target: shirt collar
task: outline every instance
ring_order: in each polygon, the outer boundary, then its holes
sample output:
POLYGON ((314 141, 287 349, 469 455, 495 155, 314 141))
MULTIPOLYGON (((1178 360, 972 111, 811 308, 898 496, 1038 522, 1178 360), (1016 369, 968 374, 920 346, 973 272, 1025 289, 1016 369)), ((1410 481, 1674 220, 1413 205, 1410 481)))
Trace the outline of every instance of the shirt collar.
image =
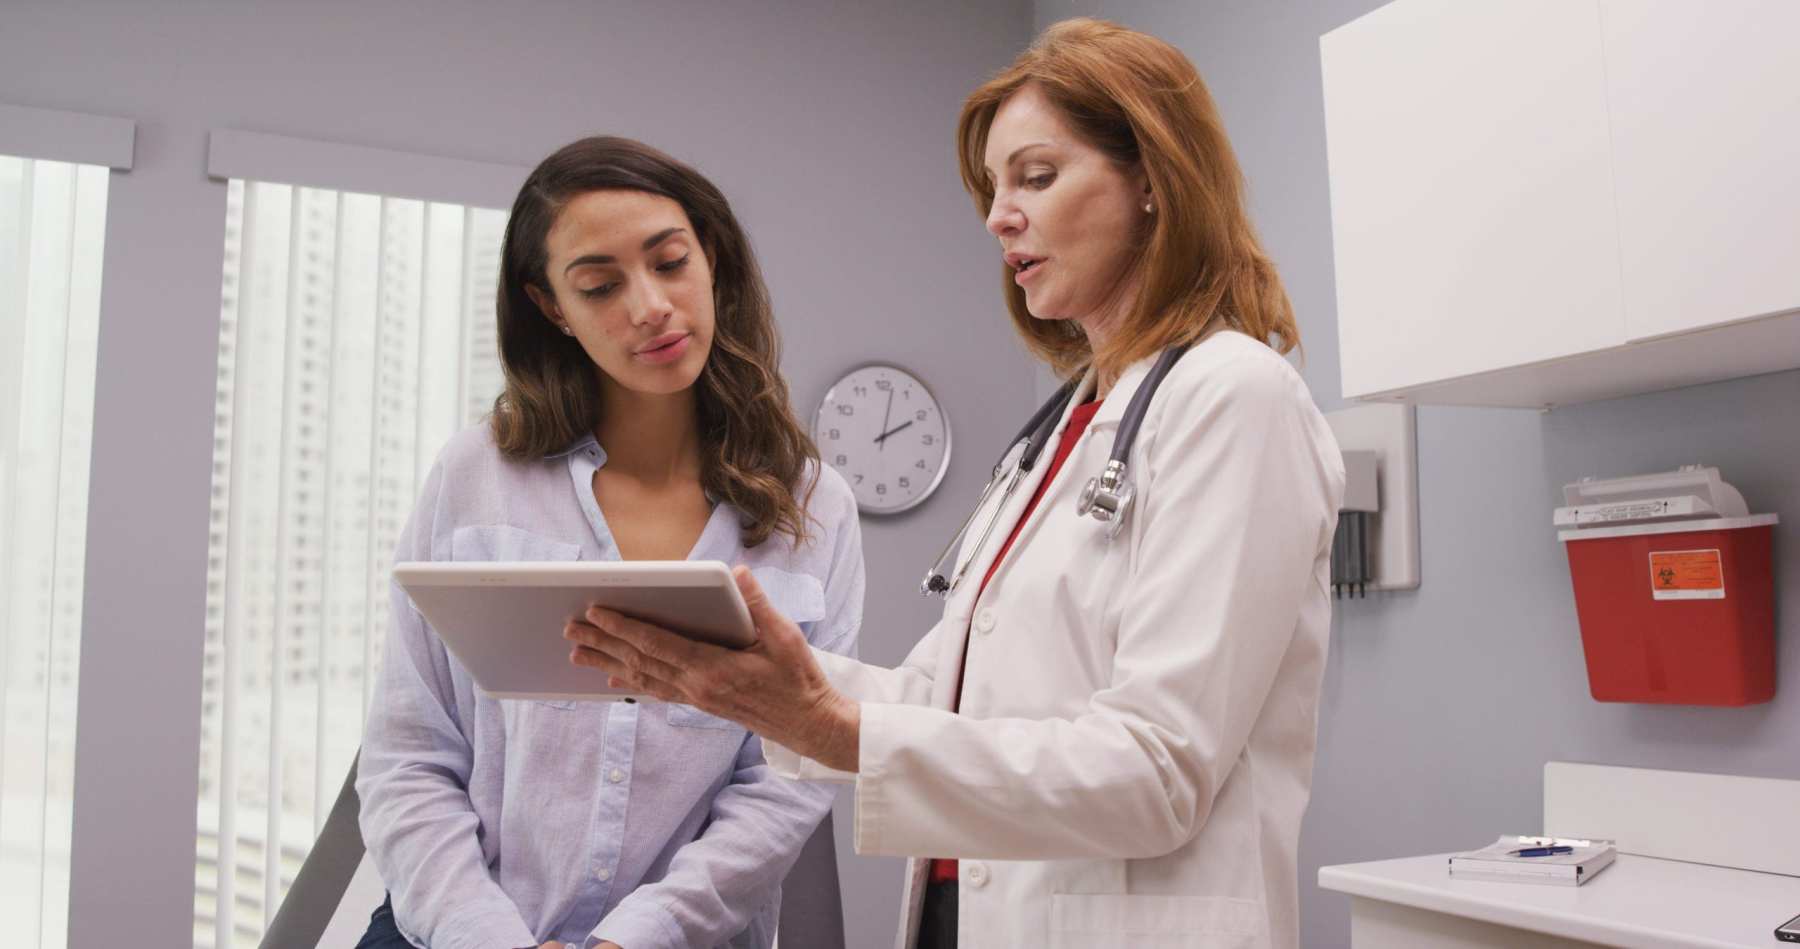
POLYGON ((583 434, 564 448, 546 455, 545 460, 554 460, 563 458, 582 450, 591 449, 598 453, 600 463, 604 463, 605 454, 592 432, 583 434))
MULTIPOLYGON (((1089 429, 1098 429, 1119 423, 1139 385, 1147 375, 1156 358, 1156 353, 1130 364, 1121 374, 1088 424, 1089 429)), ((1068 417, 1074 408, 1094 396, 1097 382, 1097 371, 1090 367, 1087 371, 1077 389, 1076 397, 1065 411, 1060 427, 1067 425, 1068 417)))

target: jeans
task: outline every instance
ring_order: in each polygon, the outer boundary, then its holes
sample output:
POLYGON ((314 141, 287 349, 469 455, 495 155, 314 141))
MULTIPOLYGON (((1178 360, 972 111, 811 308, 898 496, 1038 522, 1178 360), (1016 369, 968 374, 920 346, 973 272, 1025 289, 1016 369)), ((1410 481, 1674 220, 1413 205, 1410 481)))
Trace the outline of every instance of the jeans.
POLYGON ((412 949, 411 943, 400 933, 394 920, 390 896, 372 914, 369 928, 354 949, 412 949))

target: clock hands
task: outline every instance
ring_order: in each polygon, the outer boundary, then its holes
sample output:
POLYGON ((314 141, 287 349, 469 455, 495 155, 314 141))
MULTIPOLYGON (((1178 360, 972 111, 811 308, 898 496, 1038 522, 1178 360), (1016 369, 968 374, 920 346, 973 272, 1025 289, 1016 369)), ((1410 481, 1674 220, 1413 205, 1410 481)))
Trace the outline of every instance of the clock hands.
MULTIPOLYGON (((894 392, 891 386, 888 390, 889 397, 884 412, 884 417, 881 428, 885 429, 890 419, 894 392)), ((888 432, 874 439, 883 451, 885 447, 884 439, 893 432, 888 432)))
POLYGON ((875 443, 885 448, 885 440, 890 436, 897 433, 913 424, 913 420, 909 420, 901 425, 882 433, 874 439, 875 443))

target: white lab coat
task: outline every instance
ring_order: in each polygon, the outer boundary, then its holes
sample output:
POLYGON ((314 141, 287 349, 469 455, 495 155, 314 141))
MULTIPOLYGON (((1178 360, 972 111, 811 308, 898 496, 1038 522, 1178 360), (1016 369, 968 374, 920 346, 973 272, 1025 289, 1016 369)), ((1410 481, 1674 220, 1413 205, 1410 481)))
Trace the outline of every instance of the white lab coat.
MULTIPOLYGON (((979 599, 980 580, 1042 478, 1068 413, 1036 466, 998 510, 998 525, 951 593, 942 618, 896 670, 817 653, 835 686, 863 704, 854 834, 858 853, 910 856, 899 949, 913 947, 929 857, 960 857, 959 944, 964 949, 1018 948, 1291 947, 1298 944, 1297 839, 1310 788, 1322 670, 1327 655, 1329 553, 1344 481, 1341 453, 1298 374, 1273 349, 1234 331, 1212 333, 1178 361, 1155 394, 1128 461, 1137 496, 1123 532, 1109 542, 1102 523, 1075 513, 1082 486, 1104 468, 1120 418, 1153 359, 1124 372, 979 599), (951 710, 967 644, 960 714, 951 710)), ((790 777, 850 779, 767 742, 769 764, 790 777)), ((964 548, 973 548, 990 510, 978 513, 964 548)), ((1075 402, 1093 389, 1091 373, 1075 402)))

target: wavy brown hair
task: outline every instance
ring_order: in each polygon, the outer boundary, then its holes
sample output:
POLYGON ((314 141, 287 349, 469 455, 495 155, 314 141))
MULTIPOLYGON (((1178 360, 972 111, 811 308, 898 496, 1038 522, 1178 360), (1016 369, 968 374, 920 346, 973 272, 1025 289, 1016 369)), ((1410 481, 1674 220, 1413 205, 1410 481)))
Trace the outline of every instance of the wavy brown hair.
POLYGON ((547 272, 546 238, 559 213, 571 199, 596 190, 632 190, 666 197, 681 204, 712 267, 715 332, 709 357, 695 385, 702 486, 711 498, 731 503, 741 514, 744 543, 753 548, 780 530, 800 544, 808 538, 806 504, 817 481, 818 450, 792 413, 787 385, 778 371, 778 342, 769 295, 746 236, 724 195, 699 172, 640 142, 620 137, 589 137, 563 147, 540 163, 518 191, 505 232, 496 310, 505 388, 496 401, 490 424, 498 448, 509 458, 530 459, 560 451, 596 428, 601 408, 600 369, 576 340, 561 333, 529 297, 527 285, 554 298, 547 272))
POLYGON ((1300 341, 1289 299, 1247 216, 1244 180, 1213 99, 1194 66, 1181 52, 1159 39, 1100 19, 1074 18, 1051 25, 1011 65, 968 95, 958 123, 957 144, 962 180, 984 217, 992 207, 995 189, 984 168, 988 131, 1003 100, 1030 84, 1041 90, 1078 135, 1128 172, 1144 171, 1157 209, 1148 227, 1125 238, 1140 243, 1133 266, 1139 281, 1135 301, 1106 346, 1094 353, 1084 331, 1074 321, 1033 319, 1009 268, 1005 271, 1004 296, 1016 328, 1032 351, 1065 377, 1093 365, 1111 373, 1174 344, 1195 341, 1219 322, 1287 353, 1300 341))

